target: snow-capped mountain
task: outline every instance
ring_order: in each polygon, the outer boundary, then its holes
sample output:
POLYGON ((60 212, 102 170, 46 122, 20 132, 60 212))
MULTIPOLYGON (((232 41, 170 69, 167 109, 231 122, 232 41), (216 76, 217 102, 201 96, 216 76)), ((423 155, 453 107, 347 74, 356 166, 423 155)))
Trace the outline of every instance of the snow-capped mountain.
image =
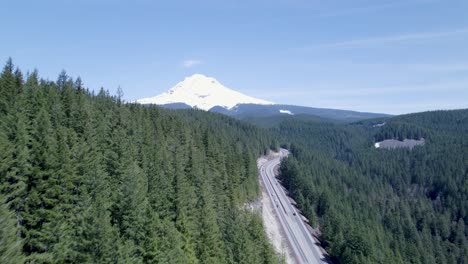
POLYGON ((195 74, 186 78, 177 84, 167 92, 154 97, 147 98, 136 100, 137 103, 146 104, 156 104, 162 107, 172 109, 180 109, 195 108, 227 115, 238 119, 261 118, 279 116, 285 116, 289 118, 300 118, 304 115, 315 118, 319 117, 331 120, 336 120, 348 122, 356 121, 368 118, 373 118, 387 116, 383 114, 365 113, 353 111, 330 109, 308 107, 291 105, 276 104, 271 102, 251 97, 230 89, 224 86, 215 79, 201 74, 195 74))
POLYGON ((216 106, 222 107, 227 109, 231 109, 239 104, 270 105, 274 103, 271 102, 251 97, 230 89, 224 86, 215 79, 201 74, 194 74, 193 76, 187 77, 181 82, 177 84, 167 92, 154 97, 140 99, 135 102, 143 104, 150 104, 167 105, 179 103, 185 104, 191 107, 205 110, 207 111, 216 106))

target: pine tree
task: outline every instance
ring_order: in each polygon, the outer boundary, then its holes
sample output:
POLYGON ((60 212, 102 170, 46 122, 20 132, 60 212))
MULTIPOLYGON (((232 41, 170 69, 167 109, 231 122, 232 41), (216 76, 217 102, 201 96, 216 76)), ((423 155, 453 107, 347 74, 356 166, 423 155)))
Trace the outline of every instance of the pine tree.
POLYGON ((117 234, 117 230, 112 226, 110 212, 110 191, 108 183, 108 176, 102 167, 103 159, 100 153, 96 150, 96 146, 93 139, 91 131, 87 134, 89 145, 82 146, 79 157, 80 163, 78 170, 84 179, 84 183, 81 187, 81 199, 78 205, 81 213, 77 213, 72 219, 72 225, 75 226, 74 232, 70 234, 70 239, 65 241, 70 242, 77 241, 77 243, 66 245, 70 250, 71 254, 66 257, 73 260, 76 255, 77 262, 86 262, 107 263, 114 262, 115 257, 117 256, 119 240, 117 234))
POLYGON ((22 242, 19 238, 18 234, 17 225, 13 214, 9 212, 7 208, 4 203, 4 197, 0 196, 0 263, 10 264, 21 263, 24 261, 24 256, 23 258, 21 247, 22 242))
MULTIPOLYGON (((30 176, 28 180, 28 198, 26 202, 24 217, 25 237, 26 235, 25 248, 25 252, 31 254, 36 253, 47 253, 57 241, 57 234, 56 230, 58 222, 60 218, 60 214, 55 207, 59 202, 60 191, 58 175, 53 171, 57 168, 56 149, 56 141, 53 132, 48 113, 43 108, 38 114, 36 121, 37 128, 32 137, 31 150, 32 167, 30 176)), ((38 258, 38 261, 44 257, 48 258, 46 255, 42 256, 34 255, 32 259, 38 258)))
POLYGON ((199 220, 200 218, 199 228, 200 232, 199 239, 197 239, 198 245, 197 247, 199 252, 198 255, 202 263, 222 263, 225 258, 223 255, 223 248, 224 246, 221 240, 221 234, 218 225, 210 186, 204 180, 201 187, 200 211, 199 220))
POLYGON ((31 160, 29 148, 30 144, 30 138, 27 131, 26 122, 24 117, 20 112, 16 112, 16 122, 12 130, 14 149, 12 155, 14 160, 11 164, 9 170, 6 174, 4 185, 2 187, 4 193, 6 193, 6 200, 9 207, 15 214, 17 221, 17 227, 21 225, 25 208, 26 201, 28 194, 28 189, 27 182, 31 172, 31 160))
POLYGON ((184 244, 183 249, 188 259, 188 263, 197 263, 195 248, 196 248, 194 239, 197 235, 197 229, 195 220, 196 218, 196 207, 197 199, 194 186, 191 180, 188 176, 186 169, 187 158, 186 157, 186 144, 188 144, 188 139, 182 127, 178 132, 179 139, 181 143, 180 147, 174 151, 171 162, 174 176, 174 183, 175 198, 174 202, 175 208, 175 225, 178 231, 181 233, 184 244))
POLYGON ((15 97, 18 93, 17 81, 13 72, 14 66, 10 57, 3 69, 2 73, 0 77, 0 116, 6 115, 9 111, 10 112, 14 103, 15 97))
POLYGON ((189 259, 193 256, 188 256, 183 248, 184 247, 184 243, 181 235, 174 226, 172 222, 166 219, 162 219, 162 221, 156 225, 157 234, 158 240, 158 249, 156 257, 157 260, 156 263, 174 263, 181 264, 188 263, 193 260, 189 259))
POLYGON ((120 222, 117 223, 120 228, 120 233, 123 234, 123 238, 131 241, 132 246, 135 250, 134 255, 141 255, 143 250, 141 247, 145 239, 145 233, 143 233, 145 216, 148 205, 147 197, 148 184, 146 176, 135 162, 122 174, 122 184, 120 188, 120 199, 119 197, 118 211, 120 222))

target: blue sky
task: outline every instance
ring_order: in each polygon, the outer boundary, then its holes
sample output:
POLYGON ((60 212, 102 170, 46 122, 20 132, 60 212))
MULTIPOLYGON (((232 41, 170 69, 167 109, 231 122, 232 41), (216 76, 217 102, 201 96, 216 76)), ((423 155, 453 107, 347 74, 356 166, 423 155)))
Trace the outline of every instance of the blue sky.
POLYGON ((120 84, 127 100, 153 96, 165 91, 188 75, 199 73, 214 77, 228 87, 253 96, 281 103, 397 114, 437 109, 468 108, 468 0, 358 0, 349 1, 279 0, 233 0, 165 1, 57 0, 29 1, 15 0, 2 3, 0 18, 2 38, 0 42, 0 59, 4 61, 10 56, 23 71, 37 68, 42 77, 54 80, 63 68, 73 77, 81 76, 86 86, 96 90, 102 86, 113 93, 120 84))

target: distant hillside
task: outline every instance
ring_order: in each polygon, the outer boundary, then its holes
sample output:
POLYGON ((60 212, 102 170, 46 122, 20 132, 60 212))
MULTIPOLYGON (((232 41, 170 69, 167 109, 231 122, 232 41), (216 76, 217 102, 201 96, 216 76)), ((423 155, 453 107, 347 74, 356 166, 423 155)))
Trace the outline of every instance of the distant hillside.
POLYGON ((435 111, 362 121, 350 124, 323 122, 306 122, 299 120, 286 120, 270 130, 278 136, 281 144, 291 150, 292 156, 282 162, 280 178, 298 203, 302 211, 322 233, 321 241, 336 263, 358 264, 365 263, 468 263, 468 109, 448 111, 435 111), (376 139, 395 138, 418 138, 425 137, 425 145, 412 148, 382 149, 373 147, 376 139))
POLYGON ((308 107, 289 105, 282 105, 278 104, 268 105, 244 104, 240 104, 230 109, 219 107, 214 107, 209 111, 221 113, 240 119, 245 119, 257 117, 261 117, 276 116, 280 114, 287 116, 288 115, 298 115, 302 114, 306 115, 310 115, 322 118, 348 122, 352 122, 365 119, 383 117, 388 117, 391 115, 384 114, 360 112, 344 110, 308 107))
POLYGON ((241 120, 264 128, 270 128, 275 127, 286 121, 293 120, 308 122, 321 122, 340 123, 345 121, 322 118, 317 116, 304 114, 293 115, 277 114, 278 115, 264 116, 248 116, 241 120))

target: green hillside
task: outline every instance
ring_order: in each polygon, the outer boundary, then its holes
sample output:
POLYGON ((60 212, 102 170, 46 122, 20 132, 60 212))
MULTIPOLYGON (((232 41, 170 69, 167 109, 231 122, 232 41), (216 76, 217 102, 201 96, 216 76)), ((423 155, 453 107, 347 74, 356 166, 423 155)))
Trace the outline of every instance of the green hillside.
POLYGON ((274 254, 265 236, 259 216, 241 209, 244 203, 258 196, 258 186, 256 160, 270 142, 269 138, 257 128, 218 114, 203 113, 198 111, 176 111, 123 103, 120 96, 112 96, 103 89, 97 95, 85 89, 80 79, 73 80, 63 72, 55 82, 39 78, 36 71, 25 76, 8 61, 0 77, 0 241, 0 263, 275 263, 279 260, 274 254))
POLYGON ((336 263, 468 263, 468 110, 428 112, 375 120, 368 120, 352 124, 335 124, 318 122, 285 121, 272 130, 291 151, 293 155, 281 164, 281 178, 284 184, 292 193, 302 210, 323 233, 322 242, 336 263), (373 145, 377 138, 426 138, 426 144, 412 149, 399 149, 391 150, 375 149, 373 145), (374 126, 385 122, 384 126, 374 126))

